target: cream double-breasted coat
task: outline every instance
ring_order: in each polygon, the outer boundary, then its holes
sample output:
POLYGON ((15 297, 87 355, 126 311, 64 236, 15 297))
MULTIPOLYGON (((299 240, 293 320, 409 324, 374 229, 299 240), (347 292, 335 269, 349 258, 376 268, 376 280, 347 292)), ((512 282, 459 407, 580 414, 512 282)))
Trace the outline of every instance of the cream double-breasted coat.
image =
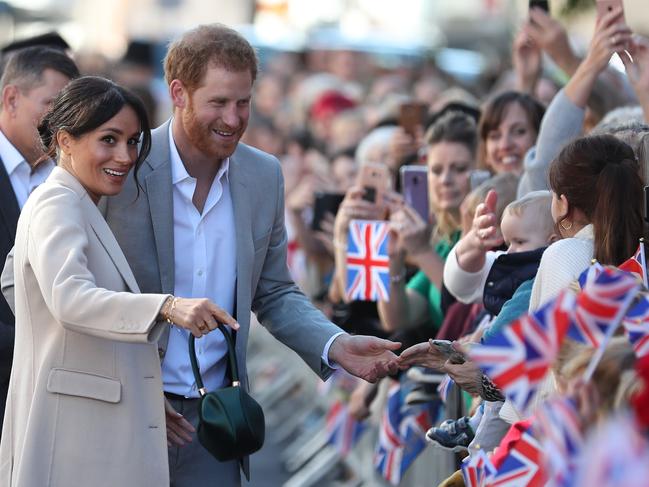
POLYGON ((159 294, 140 294, 134 277, 118 244, 98 209, 79 182, 63 168, 55 168, 50 178, 31 195, 20 216, 14 252, 16 328, 15 351, 0 452, 0 486, 5 487, 161 487, 169 484, 165 421, 159 357, 155 343, 165 325, 155 322, 166 296, 159 294))

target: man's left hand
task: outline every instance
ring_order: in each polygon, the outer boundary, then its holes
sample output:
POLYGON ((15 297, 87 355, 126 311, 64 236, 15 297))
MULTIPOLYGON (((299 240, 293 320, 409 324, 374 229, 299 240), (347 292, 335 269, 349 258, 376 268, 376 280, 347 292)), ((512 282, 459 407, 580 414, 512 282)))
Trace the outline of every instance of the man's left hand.
POLYGON ((329 360, 339 365, 353 375, 372 383, 389 374, 394 374, 399 370, 398 359, 393 351, 397 350, 401 347, 400 343, 369 336, 353 336, 345 334, 334 339, 329 350, 329 360))

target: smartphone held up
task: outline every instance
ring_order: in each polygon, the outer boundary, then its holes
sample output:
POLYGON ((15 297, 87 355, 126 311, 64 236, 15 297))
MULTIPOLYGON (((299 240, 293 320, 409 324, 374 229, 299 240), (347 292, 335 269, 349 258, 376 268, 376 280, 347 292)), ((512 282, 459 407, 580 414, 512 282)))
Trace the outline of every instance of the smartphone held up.
POLYGON ((400 105, 399 112, 399 124, 407 134, 415 138, 417 127, 423 126, 427 111, 427 105, 419 102, 408 102, 400 105))
POLYGON ((400 175, 402 192, 405 202, 410 206, 421 216, 424 221, 429 222, 429 200, 428 191, 427 166, 419 165, 408 165, 400 167, 400 175))
POLYGON ((623 0, 596 0, 597 19, 599 19, 611 12, 617 9, 622 10, 622 22, 626 23, 624 17, 623 0))
POLYGON ((364 189, 363 199, 383 207, 384 201, 384 196, 386 191, 390 186, 390 175, 388 167, 384 164, 376 163, 365 163, 360 168, 358 176, 358 185, 364 189))
POLYGON ((549 1, 547 0, 529 0, 529 9, 538 8, 548 13, 550 12, 549 1))

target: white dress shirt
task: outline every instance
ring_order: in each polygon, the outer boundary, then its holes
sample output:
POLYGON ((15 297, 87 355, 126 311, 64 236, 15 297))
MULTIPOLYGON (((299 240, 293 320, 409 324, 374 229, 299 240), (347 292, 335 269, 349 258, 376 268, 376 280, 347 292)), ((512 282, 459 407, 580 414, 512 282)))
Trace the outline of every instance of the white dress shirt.
MULTIPOLYGON (((172 136, 171 123, 169 136, 173 192, 174 252, 174 295, 180 297, 208 298, 230 314, 234 315, 234 305, 236 278, 236 259, 237 255, 233 209, 228 177, 229 159, 225 159, 214 179, 201 215, 192 202, 197 180, 189 175, 181 159, 172 136)), ((188 397, 199 397, 191 369, 188 352, 188 330, 172 325, 170 332, 167 350, 162 367, 162 375, 165 391, 188 397)), ((208 391, 224 386, 225 377, 227 346, 221 332, 215 331, 196 340, 196 352, 203 381, 208 391)))
MULTIPOLYGON (((234 305, 236 282, 236 260, 237 256, 234 215, 229 183, 229 159, 225 159, 215 177, 207 197, 202 214, 198 212, 192 201, 197 180, 188 174, 175 145, 170 123, 169 137, 173 193, 174 273, 174 295, 178 297, 208 298, 234 317, 234 305)), ((162 367, 164 391, 188 397, 199 397, 189 360, 188 343, 189 331, 173 325, 170 331, 168 344, 162 367)), ((227 345, 220 331, 215 331, 196 340, 196 352, 201 375, 205 388, 210 391, 224 386, 225 382, 227 345)), ((336 368, 336 364, 330 364, 328 360, 329 349, 334 340, 343 333, 337 333, 328 340, 321 355, 324 363, 336 368)))
POLYGON ((39 185, 45 181, 55 166, 54 162, 49 159, 40 163, 33 171, 22 155, 11 143, 0 130, 0 156, 7 172, 20 209, 22 209, 32 191, 39 185))

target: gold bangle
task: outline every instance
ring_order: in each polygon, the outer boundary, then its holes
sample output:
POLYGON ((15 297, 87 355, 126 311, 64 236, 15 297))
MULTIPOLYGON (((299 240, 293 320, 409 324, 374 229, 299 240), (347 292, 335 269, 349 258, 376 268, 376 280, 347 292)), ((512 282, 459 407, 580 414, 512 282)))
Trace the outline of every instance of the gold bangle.
POLYGON ((177 301, 177 297, 172 297, 172 299, 169 311, 165 313, 165 320, 170 324, 174 324, 173 319, 173 313, 175 309, 177 301))

